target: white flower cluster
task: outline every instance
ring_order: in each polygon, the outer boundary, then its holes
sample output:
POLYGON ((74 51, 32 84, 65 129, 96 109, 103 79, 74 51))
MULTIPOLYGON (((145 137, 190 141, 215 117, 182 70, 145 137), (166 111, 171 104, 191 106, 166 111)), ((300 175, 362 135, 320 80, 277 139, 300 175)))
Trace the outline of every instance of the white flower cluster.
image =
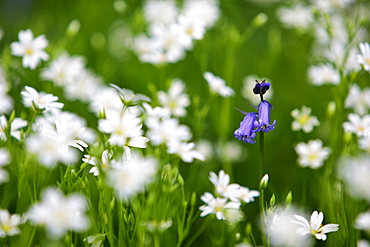
POLYGON ((219 16, 219 9, 217 0, 185 0, 181 9, 177 7, 175 1, 155 0, 147 0, 144 6, 144 15, 149 26, 148 30, 149 36, 144 35, 140 35, 135 38, 133 44, 133 49, 138 55, 141 61, 154 64, 171 63, 175 63, 184 58, 186 50, 192 50, 194 40, 199 40, 203 39, 206 29, 212 27, 219 16))
POLYGON ((220 169, 218 176, 214 173, 210 171, 210 180, 215 187, 216 197, 212 194, 208 192, 204 193, 201 197, 201 199, 206 205, 201 206, 200 209, 202 212, 200 216, 203 217, 210 214, 215 214, 218 220, 226 220, 232 224, 242 220, 243 216, 242 212, 240 210, 241 202, 248 203, 253 202, 255 197, 257 197, 260 195, 259 191, 253 190, 235 183, 230 184, 230 176, 220 169))

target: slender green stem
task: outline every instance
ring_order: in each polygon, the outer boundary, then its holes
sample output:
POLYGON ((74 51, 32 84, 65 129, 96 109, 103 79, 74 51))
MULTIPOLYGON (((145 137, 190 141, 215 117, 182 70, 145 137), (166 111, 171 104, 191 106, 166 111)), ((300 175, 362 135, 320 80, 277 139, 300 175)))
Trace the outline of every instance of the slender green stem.
POLYGON ((259 134, 259 176, 261 179, 264 174, 264 132, 260 131, 259 134))
POLYGON ((190 239, 186 244, 185 247, 187 247, 191 246, 191 245, 195 240, 207 227, 210 222, 211 217, 207 217, 201 226, 198 230, 198 231, 194 233, 190 239))

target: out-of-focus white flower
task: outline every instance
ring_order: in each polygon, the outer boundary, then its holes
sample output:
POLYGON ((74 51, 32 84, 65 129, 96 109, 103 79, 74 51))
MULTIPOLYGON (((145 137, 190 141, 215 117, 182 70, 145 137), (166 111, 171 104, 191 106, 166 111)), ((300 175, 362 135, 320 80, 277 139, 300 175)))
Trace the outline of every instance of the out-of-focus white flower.
POLYGON ((24 105, 27 107, 31 107, 35 109, 37 111, 44 111, 44 110, 48 111, 54 108, 60 109, 63 108, 64 104, 59 102, 55 102, 58 100, 58 97, 51 94, 47 94, 43 92, 39 92, 34 89, 34 88, 27 86, 25 86, 25 91, 22 91, 21 93, 24 105))
POLYGON ((204 78, 208 83, 212 92, 216 93, 223 97, 229 97, 233 96, 235 92, 234 91, 231 87, 226 86, 226 82, 221 78, 217 76, 216 76, 210 72, 205 72, 203 75, 204 78))
POLYGON ((319 125, 320 123, 317 118, 316 116, 311 116, 311 108, 310 108, 306 106, 302 106, 301 110, 297 109, 295 109, 291 112, 291 116, 295 119, 292 123, 292 130, 295 131, 303 130, 306 133, 310 133, 313 129, 314 127, 319 125))
POLYGON ((244 158, 246 154, 243 149, 239 142, 234 141, 230 141, 228 142, 219 144, 221 145, 217 147, 217 152, 220 158, 221 158, 224 160, 235 161, 239 161, 244 158))
POLYGON ((345 122, 343 123, 343 127, 346 132, 350 132, 355 134, 359 137, 362 137, 366 135, 370 130, 370 115, 365 115, 362 117, 357 114, 350 113, 349 115, 348 113, 348 118, 349 122, 345 122))
POLYGON ((6 131, 9 131, 11 136, 17 139, 18 140, 20 140, 20 129, 21 129, 28 125, 28 122, 20 118, 14 118, 9 128, 8 123, 8 121, 5 115, 1 115, 0 118, 0 140, 7 140, 6 133, 6 131), (10 128, 10 130, 7 129, 10 128))
POLYGON ((204 156, 206 160, 212 157, 213 153, 213 148, 211 143, 207 140, 201 140, 201 141, 197 143, 197 148, 200 153, 204 156))
POLYGON ((370 247, 370 242, 364 239, 361 239, 357 241, 357 247, 370 247))
POLYGON ((323 65, 315 66, 311 66, 308 71, 309 77, 312 83, 317 86, 320 86, 324 84, 329 84, 338 85, 340 82, 340 75, 338 71, 330 64, 321 64, 323 65))
POLYGON ((348 44, 338 39, 334 39, 330 42, 330 46, 328 50, 325 46, 322 51, 317 50, 322 54, 331 62, 338 68, 339 68, 343 67, 343 71, 345 74, 349 74, 354 71, 360 71, 361 67, 357 61, 357 53, 358 53, 356 48, 348 48, 348 44))
POLYGON ((177 119, 171 118, 166 118, 162 120, 152 118, 147 120, 146 123, 149 129, 147 133, 148 138, 149 138, 153 145, 157 145, 164 144, 169 145, 170 143, 177 142, 188 141, 192 137, 189 127, 184 125, 180 125, 177 119))
POLYGON ((170 142, 172 143, 168 143, 168 147, 167 152, 171 154, 176 154, 180 155, 180 156, 184 162, 189 163, 193 162, 194 159, 197 159, 203 161, 205 160, 205 158, 201 153, 194 149, 195 148, 195 144, 191 142, 190 143, 182 142, 170 142))
POLYGON ((318 140, 311 140, 306 143, 301 142, 296 145, 295 150, 299 156, 298 159, 298 163, 303 167, 309 167, 313 169, 316 169, 322 166, 324 162, 328 157, 331 151, 330 148, 321 146, 323 145, 323 144, 321 140, 317 139, 318 140))
MULTIPOLYGON (((256 75, 249 75, 243 79, 243 87, 241 93, 244 98, 248 100, 251 104, 256 105, 260 104, 260 97, 257 95, 253 93, 253 88, 254 88, 256 84, 256 80, 261 81, 265 80, 267 81, 271 81, 271 80, 267 78, 263 78, 256 75)), ((270 86, 269 90, 264 94, 264 99, 268 101, 270 101, 273 95, 273 88, 270 86)))
POLYGON ((169 24, 175 22, 178 12, 175 1, 157 0, 148 0, 147 2, 146 0, 144 7, 143 7, 146 20, 151 24, 155 23, 156 24, 169 24))
POLYGON ((167 94, 165 91, 158 91, 157 96, 158 94, 158 99, 163 108, 169 110, 170 114, 177 117, 181 117, 186 115, 186 109, 184 109, 190 105, 189 95, 188 97, 188 95, 184 93, 185 86, 183 82, 179 79, 174 79, 172 82, 167 94))
POLYGON ((86 163, 93 165, 93 166, 89 171, 89 173, 93 173, 94 176, 98 176, 100 174, 99 167, 100 165, 101 167, 102 168, 107 169, 108 167, 108 162, 110 161, 111 157, 108 150, 104 150, 102 154, 101 158, 99 161, 96 157, 89 155, 84 155, 84 157, 82 160, 86 163))
POLYGON ((370 72, 370 47, 369 43, 365 42, 367 43, 360 43, 359 45, 361 54, 357 55, 357 59, 358 63, 362 65, 365 70, 370 72))
POLYGON ((294 209, 285 209, 277 208, 274 210, 268 212, 265 222, 266 222, 266 226, 264 230, 269 237, 271 245, 274 246, 299 247, 307 246, 309 240, 308 236, 303 236, 297 233, 298 225, 292 222, 294 218, 293 215, 297 213, 294 209))
POLYGON ((9 113, 13 108, 13 100, 7 93, 9 90, 8 82, 7 82, 4 70, 0 67, 0 109, 0 114, 7 113, 9 113))
POLYGON ((324 26, 322 22, 315 22, 315 30, 316 42, 321 45, 321 46, 326 47, 333 42, 339 42, 343 44, 348 44, 349 40, 349 32, 347 28, 347 22, 343 20, 343 15, 339 14, 332 13, 329 17, 328 20, 329 24, 325 25, 324 26))
POLYGON ((285 27, 290 28, 296 28, 301 30, 305 30, 309 28, 313 21, 313 14, 310 7, 306 6, 304 6, 300 3, 297 3, 290 7, 280 7, 277 11, 277 15, 280 21, 285 27))
POLYGON ((370 156, 360 156, 362 157, 345 158, 341 160, 339 168, 339 173, 344 180, 351 195, 357 198, 367 199, 370 203, 370 189, 369 191, 370 183, 370 156))
POLYGON ((199 208, 202 212, 199 216, 203 217, 210 214, 215 214, 217 219, 220 220, 226 220, 225 216, 225 212, 229 209, 239 209, 240 207, 240 202, 228 202, 228 198, 218 198, 220 197, 214 198, 211 193, 206 192, 205 194, 201 196, 201 200, 208 205, 203 205, 199 208))
POLYGON ((209 179, 215 187, 216 191, 220 196, 224 197, 233 201, 238 201, 238 198, 242 195, 240 190, 240 185, 238 184, 230 184, 230 176, 227 174, 222 170, 220 170, 218 176, 213 172, 210 172, 210 176, 209 179))
POLYGON ((113 110, 119 112, 120 112, 123 107, 122 101, 114 88, 105 86, 103 85, 99 85, 95 90, 93 97, 90 102, 90 109, 96 114, 107 111, 108 110, 113 110))
POLYGON ((173 224, 171 219, 167 219, 169 220, 164 220, 158 221, 154 220, 142 222, 146 227, 146 229, 150 232, 163 232, 165 231, 173 225, 171 224, 173 224))
POLYGON ((358 139, 358 144, 360 149, 366 151, 370 154, 370 132, 367 132, 363 137, 358 139))
POLYGON ((331 13, 347 7, 355 1, 353 0, 312 0, 312 2, 318 9, 322 11, 331 13))
POLYGON ((13 236, 21 233, 20 229, 18 227, 21 223, 21 218, 19 214, 16 214, 10 215, 8 211, 3 209, 0 209, 0 238, 3 238, 7 236, 13 236))
MULTIPOLYGON (((6 148, 0 148, 0 184, 2 184, 8 181, 9 180, 9 176, 8 172, 4 169, 2 167, 10 163, 10 155, 6 148)), ((1 238, 1 233, 0 236, 1 238)), ((1 228, 0 230, 1 232, 1 228)))
POLYGON ((142 105, 146 114, 145 122, 147 122, 156 121, 164 118, 168 118, 170 117, 170 113, 169 110, 163 108, 158 106, 153 108, 152 106, 147 103, 143 103, 142 105))
POLYGON ((116 85, 111 83, 112 84, 108 84, 116 90, 122 102, 125 106, 134 106, 142 102, 150 102, 151 100, 150 98, 142 94, 138 94, 134 93, 135 92, 131 90, 126 88, 122 88, 116 85))
POLYGON ((218 0, 185 0, 183 8, 182 13, 186 18, 190 20, 194 19, 198 19, 202 21, 203 25, 207 28, 212 27, 219 17, 220 15, 220 9, 218 5, 218 0))
POLYGON ((49 56, 44 50, 48 45, 48 42, 44 35, 41 35, 35 38, 34 39, 33 32, 29 29, 25 30, 21 30, 18 34, 19 42, 12 42, 10 46, 14 56, 19 56, 23 57, 22 63, 25 68, 35 69, 41 60, 46 61, 48 60, 49 56))
POLYGON ((46 227, 47 232, 51 238, 60 238, 69 231, 73 231, 80 232, 88 229, 89 225, 89 221, 85 214, 87 207, 86 199, 82 196, 77 194, 72 194, 65 196, 58 190, 54 188, 47 188, 42 195, 42 200, 31 207, 27 214, 30 221, 34 224, 44 226, 46 227))
POLYGON ((193 46, 193 40, 201 40, 203 37, 205 33, 205 27, 202 20, 200 19, 190 19, 185 16, 179 16, 178 21, 178 22, 173 25, 174 32, 177 34, 180 42, 186 49, 191 49, 193 46))
POLYGON ((296 220, 291 221, 301 226, 299 228, 296 232, 302 235, 310 234, 315 235, 316 239, 324 241, 327 239, 326 233, 333 232, 337 231, 339 226, 338 224, 327 224, 323 226, 322 224, 324 217, 323 213, 322 212, 318 213, 319 212, 315 211, 311 215, 309 223, 304 217, 298 215, 294 215, 294 216, 296 220))
POLYGON ((246 203, 249 203, 254 201, 255 199, 255 197, 259 197, 260 196, 260 192, 256 190, 250 190, 249 188, 242 186, 241 185, 239 189, 240 193, 240 196, 238 198, 246 203))
POLYGON ((366 212, 360 213, 357 217, 355 223, 355 228, 362 230, 369 231, 370 231, 370 211, 368 211, 366 212))
POLYGON ((52 61, 50 65, 41 73, 41 77, 45 80, 49 80, 60 86, 63 86, 77 81, 76 78, 78 78, 80 74, 85 68, 85 64, 83 58, 79 56, 71 56, 66 53, 62 53, 59 57, 52 61))
POLYGON ((352 85, 346 98, 345 103, 345 107, 348 108, 353 108, 358 115, 363 115, 367 113, 367 112, 370 107, 370 88, 365 88, 362 92, 360 88, 357 84, 352 84, 352 85))
POLYGON ((231 208, 226 210, 225 209, 224 214, 225 220, 232 226, 233 226, 237 223, 243 220, 244 219, 244 215, 243 211, 238 209, 231 208))
POLYGON ((141 157, 138 153, 133 152, 130 160, 120 159, 122 160, 114 160, 111 162, 111 166, 107 171, 107 182, 114 188, 115 192, 119 199, 125 200, 139 193, 144 191, 146 186, 150 184, 153 180, 157 169, 157 160, 153 158, 149 157, 141 157))

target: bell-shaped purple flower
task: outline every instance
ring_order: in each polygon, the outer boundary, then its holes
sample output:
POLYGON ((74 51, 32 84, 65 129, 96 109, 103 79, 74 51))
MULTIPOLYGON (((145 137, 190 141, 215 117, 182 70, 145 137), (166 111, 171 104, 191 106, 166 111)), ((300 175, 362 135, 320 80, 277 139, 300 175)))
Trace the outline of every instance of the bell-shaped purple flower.
POLYGON ((258 131, 268 132, 274 129, 275 128, 276 120, 270 125, 270 108, 273 106, 267 101, 265 100, 261 102, 258 107, 258 118, 259 116, 258 123, 258 128, 256 129, 256 133, 258 131))
POLYGON ((257 113, 247 113, 243 120, 240 124, 240 127, 236 130, 234 132, 235 138, 236 138, 245 142, 254 144, 256 141, 252 140, 255 138, 256 134, 254 129, 258 126, 257 117, 257 113))

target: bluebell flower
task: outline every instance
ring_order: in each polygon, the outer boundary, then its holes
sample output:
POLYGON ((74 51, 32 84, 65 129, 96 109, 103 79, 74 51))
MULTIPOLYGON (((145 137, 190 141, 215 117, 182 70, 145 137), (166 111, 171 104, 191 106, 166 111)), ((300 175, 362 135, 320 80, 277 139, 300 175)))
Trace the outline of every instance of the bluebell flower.
POLYGON ((254 88, 253 89, 254 94, 258 94, 262 95, 265 94, 270 87, 270 83, 265 82, 265 80, 263 80, 262 83, 257 82, 254 88))
POLYGON ((254 129, 259 126, 257 119, 257 113, 247 113, 243 120, 240 124, 240 127, 236 130, 234 132, 235 138, 236 138, 245 142, 254 144, 256 141, 252 140, 255 138, 256 134, 254 129))
POLYGON ((259 131, 268 132, 274 129, 275 128, 276 120, 270 125, 270 109, 272 106, 268 101, 264 100, 259 104, 258 111, 258 118, 259 116, 258 122, 258 126, 256 130, 257 133, 259 131))

